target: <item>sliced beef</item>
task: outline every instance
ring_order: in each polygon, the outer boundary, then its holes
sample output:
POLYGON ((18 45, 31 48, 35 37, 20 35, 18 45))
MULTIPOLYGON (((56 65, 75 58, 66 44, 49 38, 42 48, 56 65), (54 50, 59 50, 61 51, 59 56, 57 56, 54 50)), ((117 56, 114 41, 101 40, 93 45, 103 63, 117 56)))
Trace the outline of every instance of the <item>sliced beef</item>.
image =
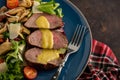
POLYGON ((42 43, 41 44, 42 39, 41 35, 42 37, 42 33, 38 30, 32 33, 28 36, 27 40, 29 44, 34 46, 41 47, 42 43))
POLYGON ((37 55, 41 53, 41 50, 38 48, 34 48, 27 50, 25 53, 25 58, 28 62, 29 61, 33 63, 37 63, 37 55))
POLYGON ((48 64, 42 64, 37 61, 37 57, 40 53, 41 54, 42 49, 36 48, 32 48, 28 50, 27 50, 24 55, 24 57, 28 64, 29 65, 41 70, 42 69, 49 70, 47 69, 52 69, 58 67, 62 60, 62 59, 60 56, 59 58, 48 62, 48 64))
POLYGON ((62 18, 59 17, 55 15, 52 15, 44 13, 34 13, 28 20, 24 25, 29 28, 40 28, 36 25, 35 21, 36 21, 38 17, 42 16, 46 17, 48 21, 50 24, 50 29, 54 29, 59 27, 63 27, 63 23, 62 18))
MULTIPOLYGON (((63 33, 59 32, 60 31, 51 30, 53 35, 53 40, 54 44, 53 45, 53 49, 66 48, 68 44, 68 41, 66 37, 63 33)), ((34 46, 36 46, 42 48, 41 43, 42 45, 42 40, 41 42, 42 38, 42 34, 40 30, 38 30, 34 31, 33 33, 30 33, 32 34, 28 36, 28 43, 34 46)))
POLYGON ((53 49, 66 48, 68 44, 68 41, 65 35, 65 34, 62 33, 58 31, 52 31, 53 35, 54 45, 53 44, 53 49))

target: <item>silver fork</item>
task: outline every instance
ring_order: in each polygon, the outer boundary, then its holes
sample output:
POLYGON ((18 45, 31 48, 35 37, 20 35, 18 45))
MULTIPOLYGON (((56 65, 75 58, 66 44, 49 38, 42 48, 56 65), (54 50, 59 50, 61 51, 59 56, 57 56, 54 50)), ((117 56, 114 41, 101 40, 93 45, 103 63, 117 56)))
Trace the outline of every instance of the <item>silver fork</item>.
POLYGON ((68 46, 67 54, 66 55, 59 67, 55 73, 52 77, 51 80, 58 80, 58 79, 63 67, 64 67, 65 64, 68 59, 69 55, 70 55, 78 51, 82 42, 84 35, 86 31, 87 30, 85 26, 82 26, 78 24, 76 29, 70 42, 68 46))

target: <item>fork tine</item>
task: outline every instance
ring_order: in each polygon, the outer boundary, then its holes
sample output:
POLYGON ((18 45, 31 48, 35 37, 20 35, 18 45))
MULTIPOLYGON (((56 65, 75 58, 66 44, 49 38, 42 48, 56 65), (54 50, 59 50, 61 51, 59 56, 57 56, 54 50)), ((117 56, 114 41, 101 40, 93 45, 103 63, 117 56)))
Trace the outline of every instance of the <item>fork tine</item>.
POLYGON ((75 39, 75 37, 77 33, 77 31, 79 27, 78 26, 80 25, 78 24, 76 29, 75 30, 72 38, 70 42, 72 45, 75 39))
POLYGON ((83 39, 84 35, 86 31, 86 27, 82 26, 81 26, 80 30, 81 29, 79 32, 79 35, 77 39, 78 39, 76 43, 77 46, 81 46, 80 45, 83 39))
POLYGON ((79 34, 82 32, 81 25, 77 25, 76 35, 74 36, 74 40, 73 44, 76 45, 76 42, 77 44, 79 34))
POLYGON ((70 43, 74 45, 79 47, 83 39, 85 32, 87 32, 87 31, 86 27, 82 26, 78 24, 74 32, 72 39, 70 43))
POLYGON ((80 40, 83 30, 83 26, 79 26, 78 34, 77 37, 76 35, 77 39, 75 43, 76 46, 80 40))

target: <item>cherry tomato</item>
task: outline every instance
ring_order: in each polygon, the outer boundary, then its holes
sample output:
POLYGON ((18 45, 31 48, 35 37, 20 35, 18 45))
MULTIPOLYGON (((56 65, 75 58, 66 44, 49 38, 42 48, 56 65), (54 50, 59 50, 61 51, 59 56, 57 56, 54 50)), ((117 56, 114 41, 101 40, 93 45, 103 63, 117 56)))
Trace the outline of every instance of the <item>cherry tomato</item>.
POLYGON ((11 9, 14 8, 16 8, 19 4, 19 0, 7 0, 7 7, 11 9))
POLYGON ((24 69, 24 74, 27 79, 33 79, 37 77, 37 70, 34 68, 29 66, 25 66, 24 69))

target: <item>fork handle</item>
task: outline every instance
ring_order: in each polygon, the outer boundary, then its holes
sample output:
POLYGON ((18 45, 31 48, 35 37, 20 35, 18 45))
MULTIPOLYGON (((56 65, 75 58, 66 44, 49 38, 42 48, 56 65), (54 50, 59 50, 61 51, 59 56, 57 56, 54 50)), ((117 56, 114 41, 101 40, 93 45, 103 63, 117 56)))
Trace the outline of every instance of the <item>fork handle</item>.
POLYGON ((58 80, 60 74, 62 69, 64 66, 69 56, 69 54, 67 54, 63 60, 59 67, 52 77, 51 80, 58 80))
POLYGON ((51 79, 52 80, 58 80, 60 74, 63 67, 64 66, 60 66, 54 74, 51 79))

